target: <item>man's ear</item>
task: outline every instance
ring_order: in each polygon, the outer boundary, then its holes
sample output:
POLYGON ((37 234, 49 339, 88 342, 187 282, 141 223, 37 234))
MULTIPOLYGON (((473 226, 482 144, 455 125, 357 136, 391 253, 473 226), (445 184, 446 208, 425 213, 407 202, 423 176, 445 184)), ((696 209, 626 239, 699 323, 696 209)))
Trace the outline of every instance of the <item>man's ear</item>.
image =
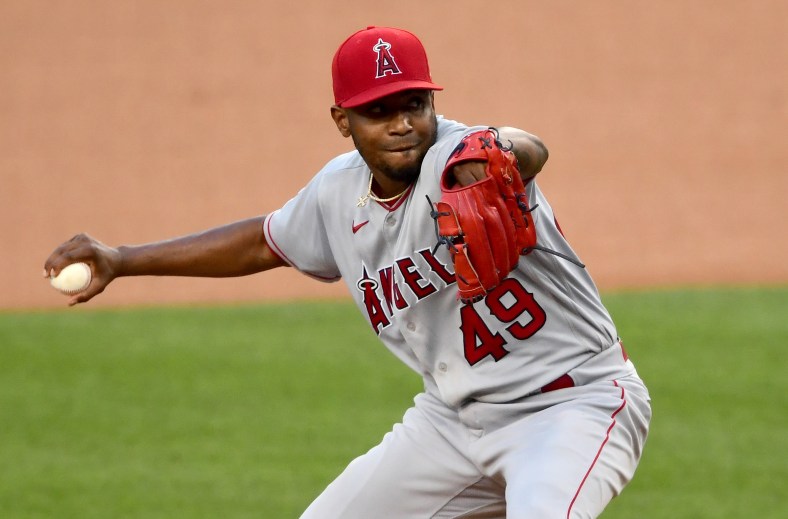
POLYGON ((351 135, 349 127, 349 122, 348 117, 346 111, 342 108, 336 105, 331 107, 331 115, 338 129, 342 136, 347 138, 351 135))

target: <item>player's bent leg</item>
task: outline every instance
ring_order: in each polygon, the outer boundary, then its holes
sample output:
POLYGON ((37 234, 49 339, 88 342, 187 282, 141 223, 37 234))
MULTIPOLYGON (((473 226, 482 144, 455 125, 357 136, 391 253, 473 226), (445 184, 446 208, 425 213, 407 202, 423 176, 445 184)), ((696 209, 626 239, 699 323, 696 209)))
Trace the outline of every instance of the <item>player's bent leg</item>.
POLYGON ((600 446, 596 459, 588 468, 583 480, 579 484, 569 508, 568 518, 595 518, 599 516, 610 501, 621 493, 624 488, 632 479, 640 460, 647 435, 651 417, 650 400, 646 389, 637 377, 617 381, 616 386, 620 390, 626 405, 614 418, 606 438, 600 446))
POLYGON ((507 519, 569 519, 598 517, 606 506, 633 477, 646 439, 651 413, 647 390, 636 376, 614 382, 593 384, 580 388, 572 388, 542 395, 536 398, 565 399, 486 437, 486 455, 495 460, 491 467, 506 480, 507 519))
POLYGON ((369 519, 375 517, 417 518, 468 517, 504 517, 503 487, 482 476, 478 469, 459 451, 454 441, 464 441, 464 431, 447 410, 441 412, 440 405, 431 397, 421 394, 416 400, 416 406, 407 411, 401 424, 395 425, 391 432, 387 433, 380 444, 350 463, 346 468, 304 512, 301 519, 369 519))

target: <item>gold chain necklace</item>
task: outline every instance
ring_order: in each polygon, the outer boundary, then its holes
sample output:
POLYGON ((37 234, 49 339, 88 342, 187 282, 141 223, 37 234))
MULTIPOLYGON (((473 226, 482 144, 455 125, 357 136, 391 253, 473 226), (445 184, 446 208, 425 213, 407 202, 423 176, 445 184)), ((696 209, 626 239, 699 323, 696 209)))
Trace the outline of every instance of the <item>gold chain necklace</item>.
POLYGON ((376 196, 373 192, 372 188, 373 176, 370 171, 370 176, 368 188, 368 193, 358 199, 357 207, 364 207, 367 203, 369 199, 371 199, 380 203, 386 203, 394 201, 402 197, 408 190, 411 186, 408 186, 400 193, 392 197, 383 199, 376 196))

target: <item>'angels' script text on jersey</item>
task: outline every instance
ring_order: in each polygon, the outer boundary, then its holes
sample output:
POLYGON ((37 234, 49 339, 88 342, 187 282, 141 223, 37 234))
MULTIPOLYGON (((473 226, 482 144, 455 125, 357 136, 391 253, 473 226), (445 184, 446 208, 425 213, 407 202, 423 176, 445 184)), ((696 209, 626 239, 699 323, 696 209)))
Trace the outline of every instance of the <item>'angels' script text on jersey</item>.
MULTIPOLYGON (((363 299, 372 329, 379 335, 383 329, 391 325, 391 317, 395 311, 406 309, 409 305, 395 277, 395 269, 399 272, 404 284, 419 301, 438 291, 438 287, 419 272, 419 267, 412 257, 398 259, 393 265, 378 270, 375 277, 370 276, 365 266, 356 286, 363 294, 363 299), (377 291, 382 288, 382 299, 377 291)), ((505 330, 516 340, 525 340, 537 332, 546 323, 546 314, 530 292, 517 280, 508 278, 486 296, 484 300, 489 313, 506 326, 505 330)), ((465 357, 469 364, 473 365, 489 355, 497 361, 509 353, 503 346, 509 342, 498 332, 491 331, 473 305, 467 304, 461 307, 461 326, 465 357)), ((428 249, 416 252, 426 264, 448 287, 456 282, 454 274, 428 249)))

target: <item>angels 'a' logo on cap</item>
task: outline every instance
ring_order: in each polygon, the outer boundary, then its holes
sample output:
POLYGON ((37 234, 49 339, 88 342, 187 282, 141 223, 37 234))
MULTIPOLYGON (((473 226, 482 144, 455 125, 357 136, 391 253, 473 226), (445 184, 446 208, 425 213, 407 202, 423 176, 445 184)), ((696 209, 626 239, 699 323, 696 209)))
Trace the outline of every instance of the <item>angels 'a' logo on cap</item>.
POLYGON ((390 51, 391 47, 390 43, 386 42, 379 38, 373 49, 377 54, 377 69, 376 78, 381 78, 388 74, 394 75, 401 74, 401 70, 399 68, 390 51))

